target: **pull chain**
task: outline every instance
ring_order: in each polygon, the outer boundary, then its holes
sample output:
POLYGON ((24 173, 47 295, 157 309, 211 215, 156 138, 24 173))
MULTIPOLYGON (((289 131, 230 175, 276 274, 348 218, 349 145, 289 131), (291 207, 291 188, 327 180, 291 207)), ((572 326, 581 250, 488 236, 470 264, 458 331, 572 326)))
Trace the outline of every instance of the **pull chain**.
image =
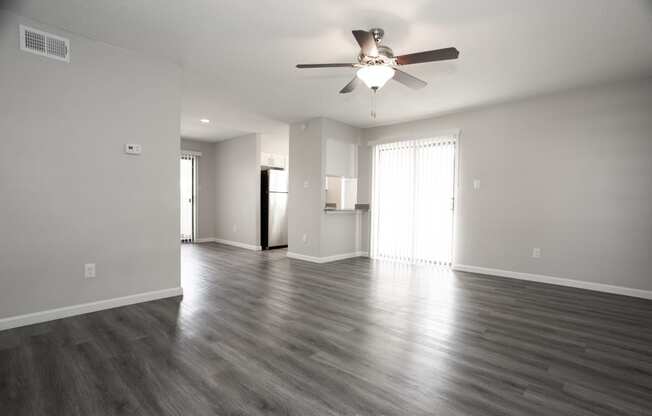
POLYGON ((371 119, 375 120, 376 118, 376 96, 377 88, 372 88, 371 103, 371 111, 370 113, 371 119))

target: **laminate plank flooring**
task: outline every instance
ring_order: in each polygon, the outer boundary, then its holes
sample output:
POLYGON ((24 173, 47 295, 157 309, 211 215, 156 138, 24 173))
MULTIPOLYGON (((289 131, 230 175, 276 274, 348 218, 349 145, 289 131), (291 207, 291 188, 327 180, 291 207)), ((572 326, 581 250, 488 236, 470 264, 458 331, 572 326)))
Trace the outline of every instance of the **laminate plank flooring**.
POLYGON ((182 281, 185 297, 149 302, 0 332, 0 415, 324 415, 328 416, 455 415, 652 415, 652 301, 568 288, 426 267, 410 266, 358 258, 323 265, 287 259, 284 251, 253 252, 211 243, 182 246, 182 281))

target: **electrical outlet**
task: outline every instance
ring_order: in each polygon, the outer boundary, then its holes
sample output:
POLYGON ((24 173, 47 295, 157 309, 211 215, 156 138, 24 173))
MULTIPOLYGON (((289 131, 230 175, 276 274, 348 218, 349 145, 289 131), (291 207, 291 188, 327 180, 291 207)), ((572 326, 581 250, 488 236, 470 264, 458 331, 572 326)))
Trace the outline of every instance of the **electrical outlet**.
POLYGON ((95 263, 89 263, 84 265, 84 277, 88 279, 89 278, 95 278, 96 276, 96 267, 95 263))
POLYGON ((237 224, 233 224, 233 228, 232 226, 233 232, 237 232, 237 224))
POLYGON ((473 182, 473 189, 475 190, 479 190, 481 185, 481 183, 479 179, 474 179, 473 182))
POLYGON ((539 248, 533 248, 532 251, 532 258, 540 258, 541 256, 541 249, 539 248))
POLYGON ((302 237, 302 240, 304 244, 307 243, 308 239, 308 236, 305 232, 302 237))
POLYGON ((303 187, 307 189, 308 187, 309 189, 309 181, 307 180, 306 179, 303 183, 303 187))

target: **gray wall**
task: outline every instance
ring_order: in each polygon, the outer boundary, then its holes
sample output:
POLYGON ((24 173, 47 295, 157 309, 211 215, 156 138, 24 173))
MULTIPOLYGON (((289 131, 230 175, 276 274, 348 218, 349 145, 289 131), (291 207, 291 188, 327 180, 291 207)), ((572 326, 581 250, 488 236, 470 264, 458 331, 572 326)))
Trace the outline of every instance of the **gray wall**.
POLYGON ((0 208, 0 318, 162 289, 180 286, 178 169, 179 141, 180 69, 174 65, 146 59, 135 53, 92 41, 0 12, 0 193, 3 199, 0 208), (19 51, 18 22, 71 38, 71 63, 64 63, 19 51), (140 143, 143 147, 142 156, 123 155, 124 143, 140 143), (84 280, 83 264, 97 263, 97 278, 84 280))
POLYGON ((358 248, 357 218, 355 214, 324 214, 325 199, 324 182, 326 166, 326 144, 328 139, 358 144, 361 136, 360 130, 342 123, 324 118, 318 118, 290 126, 290 155, 289 220, 289 252, 314 257, 325 257, 356 252, 358 248), (308 240, 302 241, 304 233, 308 240))
POLYGON ((460 173, 455 249, 455 262, 459 264, 538 274, 647 290, 652 290, 652 129, 652 79, 571 91, 425 120, 364 130, 366 140, 430 136, 440 130, 461 128, 460 173), (542 257, 537 259, 530 257, 533 246, 542 248, 542 257), (481 180, 481 190, 473 191, 473 179, 481 180))
POLYGON ((292 124, 290 128, 289 161, 290 165, 288 207, 288 251, 304 255, 316 257, 320 257, 321 219, 321 215, 323 208, 322 181, 323 169, 321 136, 323 119, 313 119, 304 123, 292 124), (304 233, 308 239, 303 241, 304 233))
POLYGON ((196 191, 197 229, 197 234, 196 239, 207 239, 215 237, 216 217, 216 186, 215 143, 181 139, 181 150, 187 150, 201 152, 202 154, 198 159, 198 167, 196 191))
MULTIPOLYGON (((364 143, 358 147, 358 203, 363 204, 371 204, 372 172, 372 149, 363 142, 367 141, 364 138, 365 133, 363 129, 363 138, 360 142, 364 143)), ((359 239, 359 250, 363 252, 370 253, 370 231, 371 211, 367 211, 360 214, 359 239)))
MULTIPOLYGON (((357 213, 327 213, 323 211, 325 194, 323 191, 320 212, 322 222, 321 227, 321 245, 320 256, 325 257, 342 254, 354 253, 358 251, 358 228, 359 218, 357 213)), ((350 126, 343 123, 328 119, 322 119, 322 153, 327 154, 328 140, 358 146, 361 138, 361 130, 350 126)), ((357 167, 355 162, 351 167, 346 155, 340 155, 339 159, 348 160, 341 169, 347 171, 339 173, 352 173, 353 178, 357 176, 357 167)), ((326 174, 326 166, 338 166, 338 164, 329 163, 326 159, 322 174, 326 174)))
POLYGON ((216 190, 215 199, 216 203, 215 238, 257 246, 260 246, 260 137, 256 133, 228 140, 217 142, 215 146, 215 172, 216 190))

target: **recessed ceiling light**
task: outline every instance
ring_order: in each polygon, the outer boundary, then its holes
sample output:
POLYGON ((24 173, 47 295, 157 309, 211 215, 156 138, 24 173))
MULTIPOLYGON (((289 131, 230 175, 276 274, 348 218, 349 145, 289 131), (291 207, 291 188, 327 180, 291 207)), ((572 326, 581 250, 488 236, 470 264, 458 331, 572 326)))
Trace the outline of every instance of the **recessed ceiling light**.
POLYGON ((204 119, 200 119, 200 122, 204 124, 209 124, 210 122, 210 120, 208 119, 202 118, 204 119))

